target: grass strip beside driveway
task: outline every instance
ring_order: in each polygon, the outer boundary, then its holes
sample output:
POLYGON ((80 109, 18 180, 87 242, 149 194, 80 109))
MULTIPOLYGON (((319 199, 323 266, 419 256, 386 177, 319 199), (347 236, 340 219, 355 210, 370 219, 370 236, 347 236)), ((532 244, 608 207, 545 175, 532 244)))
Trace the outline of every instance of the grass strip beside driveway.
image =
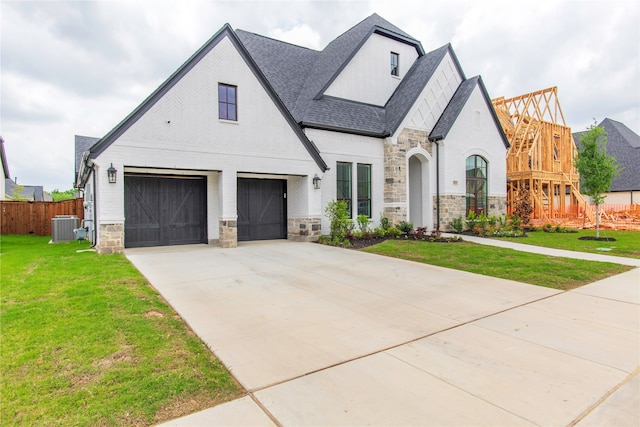
POLYGON ((640 259, 640 232, 634 231, 600 230, 600 237, 616 238, 613 242, 589 240, 580 240, 579 237, 595 237, 595 230, 577 230, 577 233, 549 233, 541 231, 531 232, 527 232, 527 237, 519 238, 498 238, 501 240, 513 241, 515 243, 527 244, 552 248, 624 257, 640 259))
POLYGON ((1 392, 0 403, 0 425, 147 425, 197 411, 240 396, 244 392, 224 367, 123 255, 98 255, 93 252, 76 252, 89 247, 87 242, 48 244, 49 238, 30 236, 1 236, 1 263, 0 322, 2 333, 0 348, 1 392))
POLYGON ((547 256, 508 249, 477 244, 469 242, 441 243, 406 240, 388 240, 382 243, 363 249, 363 251, 460 270, 562 290, 569 290, 632 269, 632 267, 617 264, 547 256))

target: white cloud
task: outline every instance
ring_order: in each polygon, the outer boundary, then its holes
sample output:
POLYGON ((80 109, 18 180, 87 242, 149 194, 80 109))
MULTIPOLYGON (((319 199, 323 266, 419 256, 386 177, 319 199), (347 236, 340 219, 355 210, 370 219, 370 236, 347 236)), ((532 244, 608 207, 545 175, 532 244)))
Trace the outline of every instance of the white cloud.
POLYGON ((491 96, 515 96, 556 85, 566 121, 575 130, 582 130, 594 120, 609 117, 622 122, 640 133, 640 10, 636 0, 541 0, 531 3, 497 0, 478 0, 266 1, 114 1, 0 2, 0 84, 0 133, 4 138, 11 172, 26 184, 44 184, 46 189, 68 188, 73 180, 73 135, 102 136, 114 127, 224 24, 314 49, 321 49, 330 41, 374 12, 420 40, 427 52, 451 42, 467 76, 481 74, 491 96))
POLYGON ((268 35, 273 38, 290 43, 306 47, 313 49, 320 50, 323 46, 320 45, 321 39, 320 34, 308 25, 306 24, 299 24, 289 29, 276 28, 270 31, 268 35))

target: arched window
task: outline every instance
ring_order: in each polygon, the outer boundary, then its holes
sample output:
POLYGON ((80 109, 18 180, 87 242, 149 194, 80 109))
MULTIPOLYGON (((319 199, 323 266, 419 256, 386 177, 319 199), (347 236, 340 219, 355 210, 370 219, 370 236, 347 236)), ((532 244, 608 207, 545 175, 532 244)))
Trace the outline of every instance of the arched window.
POLYGON ((473 211, 477 214, 486 214, 487 200, 487 163, 485 159, 476 155, 466 158, 466 213, 473 211))

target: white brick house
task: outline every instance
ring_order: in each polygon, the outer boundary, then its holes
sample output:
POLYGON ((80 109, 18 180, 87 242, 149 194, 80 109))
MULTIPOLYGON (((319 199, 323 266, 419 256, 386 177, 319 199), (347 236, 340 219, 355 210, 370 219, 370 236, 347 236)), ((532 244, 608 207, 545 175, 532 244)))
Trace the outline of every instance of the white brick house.
POLYGON ((318 52, 225 26, 135 110, 102 139, 76 137, 77 186, 84 189, 90 235, 100 252, 118 252, 127 247, 199 243, 212 243, 234 248, 239 240, 275 239, 312 240, 329 227, 323 210, 332 199, 348 200, 354 218, 365 213, 377 224, 382 212, 395 223, 406 219, 418 226, 447 229, 452 218, 465 215, 468 207, 495 215, 505 212, 505 153, 508 146, 480 77, 466 78, 450 45, 426 53, 419 42, 374 13, 318 52), (114 184, 108 181, 109 168, 116 169, 114 184))

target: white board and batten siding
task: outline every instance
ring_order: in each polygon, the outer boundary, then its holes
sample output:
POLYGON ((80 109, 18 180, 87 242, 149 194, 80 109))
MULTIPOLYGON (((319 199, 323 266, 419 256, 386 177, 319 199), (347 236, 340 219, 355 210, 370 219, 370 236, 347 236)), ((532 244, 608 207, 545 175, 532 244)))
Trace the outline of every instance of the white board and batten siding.
MULTIPOLYGON (((357 163, 371 165, 371 206, 372 226, 379 226, 379 214, 383 211, 384 189, 384 139, 313 129, 305 129, 307 136, 316 144, 329 168, 322 177, 321 211, 323 215, 322 220, 322 229, 326 235, 329 229, 329 219, 323 214, 329 202, 337 199, 337 183, 336 166, 337 162, 343 162, 352 163, 352 198, 354 207, 357 199, 357 163)), ((355 207, 351 215, 354 220, 357 216, 357 212, 355 207)))
POLYGON ((467 156, 478 155, 484 158, 488 164, 488 196, 506 197, 506 163, 505 159, 506 149, 498 129, 495 124, 488 106, 482 94, 480 87, 476 86, 462 110, 458 118, 441 146, 442 152, 445 161, 441 177, 441 192, 450 195, 466 195, 466 170, 464 166, 467 156))
MULTIPOLYGON (((101 196, 98 200, 101 222, 124 222, 124 196, 123 171, 144 171, 162 174, 180 169, 184 173, 207 176, 207 191, 209 215, 209 238, 217 238, 218 219, 235 219, 237 214, 235 199, 237 172, 281 175, 304 176, 304 180, 294 180, 293 191, 308 191, 295 186, 310 186, 311 177, 321 171, 287 121, 230 41, 225 37, 175 85, 95 160, 100 169, 98 184, 101 196), (238 121, 234 122, 218 119, 218 83, 237 86, 238 121), (119 173, 118 184, 107 184, 106 170, 112 162, 119 173), (116 185, 117 191, 106 187, 116 185)), ((306 207, 296 207, 302 216, 306 207)))
POLYGON ((326 95, 379 106, 384 106, 400 83, 402 79, 418 57, 415 47, 374 33, 362 46, 325 92, 326 95), (399 77, 390 75, 390 56, 391 52, 399 54, 399 77))

